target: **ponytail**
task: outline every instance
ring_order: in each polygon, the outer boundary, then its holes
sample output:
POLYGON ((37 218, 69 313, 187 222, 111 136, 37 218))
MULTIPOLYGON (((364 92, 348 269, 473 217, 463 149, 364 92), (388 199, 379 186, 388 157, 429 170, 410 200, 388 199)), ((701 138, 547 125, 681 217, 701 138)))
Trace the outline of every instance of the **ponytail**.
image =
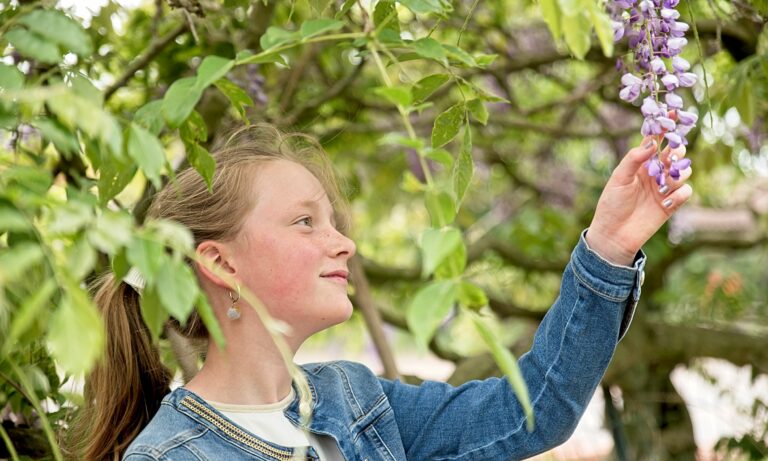
POLYGON ((93 461, 119 460, 129 445, 157 412, 163 396, 170 392, 171 373, 162 363, 149 331, 141 315, 138 292, 124 282, 116 282, 113 274, 109 273, 101 277, 96 283, 95 302, 101 310, 107 333, 107 339, 104 356, 86 379, 84 390, 85 402, 75 422, 71 435, 72 457, 93 461))

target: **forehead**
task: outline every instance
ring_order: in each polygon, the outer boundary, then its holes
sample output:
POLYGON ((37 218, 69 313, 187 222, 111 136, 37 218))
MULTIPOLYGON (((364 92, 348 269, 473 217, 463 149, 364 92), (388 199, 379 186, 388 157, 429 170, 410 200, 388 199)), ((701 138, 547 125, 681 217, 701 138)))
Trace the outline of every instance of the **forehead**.
POLYGON ((289 205, 299 205, 307 202, 330 203, 324 188, 318 179, 306 168, 298 163, 286 160, 272 160, 260 166, 255 176, 254 187, 254 192, 256 196, 256 208, 264 210, 289 205))

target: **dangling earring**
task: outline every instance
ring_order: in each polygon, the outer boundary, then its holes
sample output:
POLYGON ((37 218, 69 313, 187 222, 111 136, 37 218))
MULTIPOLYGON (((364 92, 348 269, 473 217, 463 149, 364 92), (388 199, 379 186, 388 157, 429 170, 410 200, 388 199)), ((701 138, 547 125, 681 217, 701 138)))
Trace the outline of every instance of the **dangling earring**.
POLYGON ((240 289, 239 284, 236 284, 236 294, 229 290, 229 297, 232 303, 228 309, 226 314, 228 318, 232 320, 236 320, 240 318, 241 314, 240 310, 236 303, 240 300, 240 289))

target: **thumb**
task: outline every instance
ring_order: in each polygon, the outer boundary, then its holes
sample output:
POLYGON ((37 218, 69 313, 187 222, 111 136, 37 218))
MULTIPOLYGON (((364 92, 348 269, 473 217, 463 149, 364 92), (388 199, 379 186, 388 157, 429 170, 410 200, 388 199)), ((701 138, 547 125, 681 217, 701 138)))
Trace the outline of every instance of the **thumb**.
POLYGON ((657 142, 653 137, 649 136, 644 138, 641 146, 631 149, 624 157, 614 171, 616 178, 620 180, 632 180, 640 167, 656 152, 657 142))

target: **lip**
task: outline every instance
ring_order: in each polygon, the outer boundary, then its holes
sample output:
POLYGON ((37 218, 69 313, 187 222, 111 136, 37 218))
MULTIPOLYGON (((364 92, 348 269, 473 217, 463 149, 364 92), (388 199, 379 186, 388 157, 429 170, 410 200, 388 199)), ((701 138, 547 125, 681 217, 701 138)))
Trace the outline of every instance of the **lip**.
POLYGON ((321 277, 344 285, 348 283, 349 276, 349 272, 345 270, 336 270, 338 271, 329 272, 321 275, 321 277))

